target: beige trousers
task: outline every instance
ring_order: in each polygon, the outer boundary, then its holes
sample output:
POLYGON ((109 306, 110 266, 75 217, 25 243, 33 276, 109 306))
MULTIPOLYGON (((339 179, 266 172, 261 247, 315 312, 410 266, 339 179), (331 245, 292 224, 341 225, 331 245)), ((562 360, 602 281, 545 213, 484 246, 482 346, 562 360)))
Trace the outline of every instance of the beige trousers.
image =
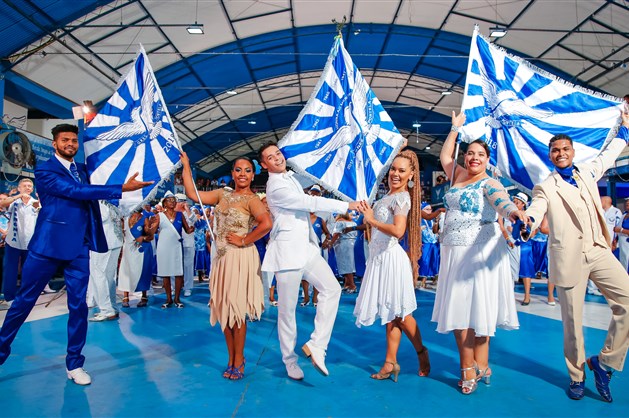
MULTIPOLYGON (((612 317, 605 342, 599 356, 601 363, 618 371, 622 371, 629 344, 629 276, 620 263, 613 255, 609 249, 595 246, 588 252, 583 254, 580 261, 583 265, 583 270, 597 286, 607 301, 612 311, 612 317)), ((564 354, 570 377, 572 381, 580 382, 585 380, 584 366, 586 359, 582 324, 584 300, 588 281, 588 277, 583 277, 576 286, 568 288, 557 286, 564 332, 564 354)))

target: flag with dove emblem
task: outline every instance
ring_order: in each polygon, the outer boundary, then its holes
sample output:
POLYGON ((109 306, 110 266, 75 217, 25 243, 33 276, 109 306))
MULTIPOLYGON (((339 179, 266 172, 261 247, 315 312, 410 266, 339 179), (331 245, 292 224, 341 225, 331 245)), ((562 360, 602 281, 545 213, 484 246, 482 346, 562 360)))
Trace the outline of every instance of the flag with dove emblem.
POLYGON ((84 134, 84 143, 88 173, 92 184, 123 184, 133 173, 140 173, 137 178, 146 181, 155 181, 152 185, 136 191, 123 193, 122 199, 110 202, 125 216, 155 196, 159 185, 170 177, 179 165, 180 148, 177 136, 165 103, 144 49, 140 46, 140 51, 133 65, 127 74, 122 78, 118 88, 86 128, 84 134))
POLYGON ((290 166, 298 173, 323 186, 345 200, 374 200, 378 185, 404 140, 386 111, 361 74, 344 47, 341 37, 337 36, 321 76, 310 98, 289 131, 278 144, 290 166))
POLYGON ((594 159, 616 132, 620 121, 621 99, 593 92, 565 81, 488 42, 475 28, 472 38, 462 109, 466 116, 466 122, 460 131, 462 141, 469 142, 478 139, 484 140, 491 148, 490 165, 523 188, 530 190, 548 176, 554 168, 548 157, 548 143, 552 136, 561 133, 569 135, 573 140, 575 151, 575 165, 594 159))

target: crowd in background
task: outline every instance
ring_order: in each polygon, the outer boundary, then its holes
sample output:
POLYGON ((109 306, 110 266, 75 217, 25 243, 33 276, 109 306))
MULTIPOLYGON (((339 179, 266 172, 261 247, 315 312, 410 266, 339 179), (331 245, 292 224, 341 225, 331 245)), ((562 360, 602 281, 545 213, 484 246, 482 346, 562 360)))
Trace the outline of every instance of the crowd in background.
MULTIPOLYGON (((140 301, 134 306, 143 307, 148 305, 148 296, 153 293, 153 288, 165 286, 177 297, 164 305, 183 306, 179 293, 185 297, 191 296, 194 278, 201 283, 209 279, 211 243, 206 222, 212 222, 212 207, 206 207, 203 215, 200 206, 191 204, 184 194, 169 194, 164 200, 156 201, 124 219, 120 218, 115 210, 105 203, 100 204, 111 253, 101 268, 98 252, 93 254, 91 277, 98 283, 109 282, 108 288, 113 289, 108 302, 91 280, 88 304, 100 308, 95 316, 97 321, 115 319, 118 315, 114 283, 122 298, 121 306, 127 308, 137 292, 140 301), (181 246, 182 275, 158 274, 157 248, 160 236, 156 220, 161 217, 163 221, 161 228, 166 231, 162 246, 168 249, 163 252, 170 255, 172 246, 181 246), (171 225, 175 225, 175 234, 171 236, 168 232, 171 225), (189 226, 188 230, 179 227, 184 221, 189 226), (164 212, 176 214, 172 221, 164 212), (101 296, 100 307, 95 300, 97 295, 101 296), (176 279, 173 287, 170 283, 171 277, 176 279)), ((39 207, 31 180, 24 177, 13 190, 0 194, 0 255, 2 259, 1 285, 3 300, 0 309, 7 309, 15 296, 19 282, 20 268, 26 257, 28 244, 33 233, 39 207)), ((355 293, 365 270, 365 264, 368 257, 368 232, 358 211, 340 214, 312 214, 312 224, 320 240, 321 251, 342 284, 344 293, 355 293)), ((548 278, 547 236, 543 227, 533 232, 529 240, 523 241, 519 233, 508 220, 499 219, 504 237, 508 243, 513 282, 525 285, 522 306, 530 303, 531 280, 548 278)), ((436 289, 441 255, 440 237, 445 216, 444 209, 439 209, 435 219, 425 219, 434 212, 429 202, 422 202, 423 217, 421 221, 422 253, 419 263, 417 288, 436 289)), ((615 254, 627 269, 629 262, 629 199, 625 203, 624 212, 612 205, 611 198, 604 196, 602 200, 615 254)), ((301 307, 317 303, 317 291, 304 280, 301 307)), ((199 191, 208 191, 222 188, 217 180, 198 179, 199 191)), ((516 205, 525 209, 530 197, 520 191, 512 197, 516 205)), ((265 289, 267 305, 277 303, 271 279, 265 289)), ((329 197, 333 195, 317 185, 305 189, 311 195, 329 197)), ((268 234, 256 244, 261 257, 268 234)), ((588 288, 588 294, 601 295, 591 281, 588 288)), ((555 305, 551 283, 548 294, 548 304, 555 305)), ((44 293, 54 293, 53 287, 47 286, 44 293)), ((172 262, 169 257, 163 259, 162 264, 172 262)), ((437 179, 439 184, 446 182, 445 177, 437 179)))

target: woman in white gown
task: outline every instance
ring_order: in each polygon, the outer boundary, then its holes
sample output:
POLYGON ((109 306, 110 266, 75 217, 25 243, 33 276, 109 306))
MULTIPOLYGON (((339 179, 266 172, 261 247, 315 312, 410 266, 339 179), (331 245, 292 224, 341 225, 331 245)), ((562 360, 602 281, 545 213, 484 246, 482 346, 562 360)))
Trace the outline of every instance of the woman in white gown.
POLYGON ((157 226, 159 235, 156 248, 157 270, 157 275, 163 278, 164 288, 166 296, 166 302, 161 307, 165 309, 175 306, 182 309, 184 305, 180 300, 180 296, 183 285, 183 260, 182 231, 184 230, 188 233, 192 233, 194 229, 188 223, 182 212, 175 212, 176 202, 176 198, 169 190, 165 195, 162 202, 165 211, 158 214, 157 226), (175 276, 174 305, 171 293, 171 277, 175 276))
MULTIPOLYGON (((514 221, 526 217, 511 201, 508 194, 499 181, 488 177, 486 170, 489 157, 489 148, 484 141, 478 140, 469 144, 465 156, 465 168, 457 165, 452 186, 445 195, 446 216, 442 235, 440 272, 432 320, 437 323, 437 331, 443 333, 454 332, 460 358, 462 394, 470 394, 476 390, 478 381, 482 379, 488 384, 491 373, 489 366, 489 338, 494 335, 496 327, 515 329, 519 328, 506 241, 501 236, 496 212, 514 221)), ((440 155, 440 159, 445 173, 451 173, 455 163, 453 156, 454 144, 460 127, 464 124, 465 114, 456 115, 452 113, 452 129, 445 142, 440 155)))
POLYGON ((391 377, 396 381, 401 368, 397 362, 397 353, 403 332, 409 339, 418 354, 420 376, 427 376, 430 371, 428 352, 423 345, 420 332, 412 313, 417 307, 413 278, 417 276, 418 264, 421 248, 420 206, 421 202, 417 156, 411 151, 402 151, 393 161, 388 175, 389 193, 376 203, 372 210, 366 202, 361 202, 359 208, 364 215, 364 222, 372 226, 372 236, 369 245, 369 257, 354 311, 357 326, 370 326, 379 317, 382 324, 386 324, 387 349, 384 363, 379 372, 371 375, 373 379, 382 380, 391 377), (410 254, 406 253, 399 244, 399 239, 403 237, 408 228, 410 254))

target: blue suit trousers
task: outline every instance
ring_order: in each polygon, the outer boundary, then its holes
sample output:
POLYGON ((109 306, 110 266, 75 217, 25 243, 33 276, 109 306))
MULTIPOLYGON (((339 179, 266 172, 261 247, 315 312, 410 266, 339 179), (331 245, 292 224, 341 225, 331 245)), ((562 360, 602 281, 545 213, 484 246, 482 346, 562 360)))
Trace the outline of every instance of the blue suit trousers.
POLYGON ((23 266, 27 257, 28 250, 22 250, 14 248, 9 245, 5 245, 5 251, 3 259, 3 286, 2 290, 6 301, 12 301, 15 297, 17 289, 18 266, 23 266))
POLYGON ((60 266, 64 269, 65 282, 67 291, 67 301, 69 312, 67 331, 68 337, 66 364, 68 370, 72 370, 83 366, 85 358, 81 353, 86 341, 88 309, 86 301, 86 294, 89 278, 89 250, 86 244, 80 254, 74 260, 61 260, 44 256, 40 254, 30 251, 22 270, 22 284, 7 314, 3 325, 0 331, 0 365, 5 362, 11 351, 11 344, 20 328, 28 316, 44 288, 60 266))

